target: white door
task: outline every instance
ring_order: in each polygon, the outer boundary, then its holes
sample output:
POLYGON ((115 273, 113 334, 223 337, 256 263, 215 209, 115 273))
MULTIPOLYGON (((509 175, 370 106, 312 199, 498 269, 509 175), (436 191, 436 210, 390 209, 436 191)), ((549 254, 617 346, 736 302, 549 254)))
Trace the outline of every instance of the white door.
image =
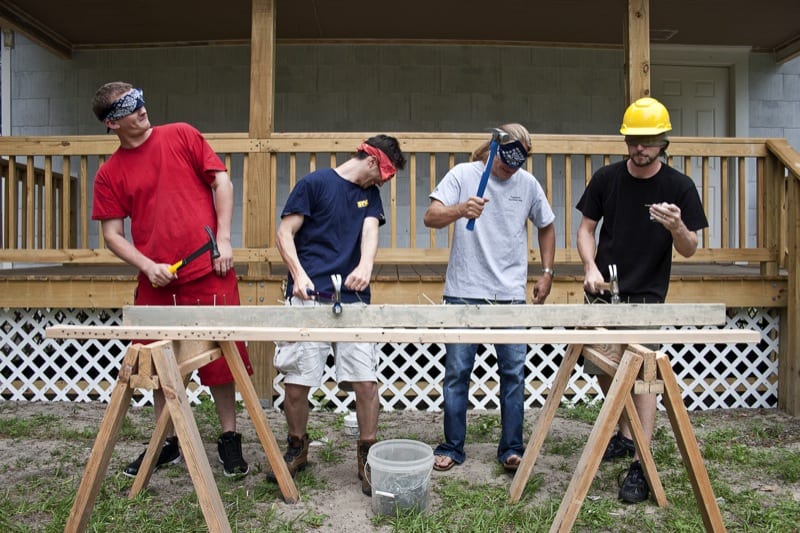
MULTIPOLYGON (((730 95, 729 68, 723 67, 682 66, 665 64, 652 64, 651 94, 668 108, 673 129, 670 135, 679 136, 724 137, 730 135, 729 115, 730 95)), ((709 171, 709 199, 704 199, 709 225, 708 236, 711 246, 720 246, 720 172, 718 160, 711 160, 709 171)), ((702 196, 702 163, 700 158, 692 158, 690 174, 695 181, 699 191, 702 196)), ((673 163, 679 170, 683 170, 683 158, 675 158, 673 163)))

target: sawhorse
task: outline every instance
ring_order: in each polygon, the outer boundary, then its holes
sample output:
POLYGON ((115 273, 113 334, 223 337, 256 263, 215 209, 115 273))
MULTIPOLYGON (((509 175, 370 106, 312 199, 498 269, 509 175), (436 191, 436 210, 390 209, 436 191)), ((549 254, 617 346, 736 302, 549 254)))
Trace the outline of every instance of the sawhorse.
POLYGON ((230 532, 231 528, 187 397, 185 384, 192 371, 222 357, 226 360, 271 467, 275 473, 284 500, 288 503, 296 503, 300 497, 269 425, 254 388, 233 341, 175 341, 165 340, 146 345, 136 344, 129 346, 120 368, 118 378, 102 421, 65 528, 65 532, 82 532, 86 530, 91 512, 98 494, 124 419, 131 402, 134 389, 162 389, 166 400, 166 407, 157 421, 141 466, 130 491, 130 497, 135 497, 148 483, 167 433, 174 426, 209 532, 230 532))
POLYGON ((530 476, 570 377, 581 353, 614 379, 612 383, 549 532, 567 532, 571 530, 597 471, 607 444, 621 415, 625 415, 630 423, 632 434, 653 498, 660 507, 667 507, 667 500, 655 464, 632 398, 633 393, 663 393, 663 401, 707 531, 722 532, 725 528, 681 394, 680 388, 667 356, 660 352, 653 352, 637 344, 623 345, 623 354, 618 364, 606 357, 601 347, 577 344, 569 346, 530 438, 521 462, 510 487, 510 503, 518 502, 530 476))

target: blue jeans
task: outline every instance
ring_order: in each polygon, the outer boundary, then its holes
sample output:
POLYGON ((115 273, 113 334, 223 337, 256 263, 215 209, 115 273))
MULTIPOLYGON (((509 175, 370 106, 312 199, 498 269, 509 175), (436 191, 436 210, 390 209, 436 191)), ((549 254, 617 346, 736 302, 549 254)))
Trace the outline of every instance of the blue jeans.
MULTIPOLYGON (((463 463, 466 457, 464 450, 466 434, 466 415, 471 377, 478 344, 446 344, 445 371, 443 390, 444 412, 444 426, 445 442, 436 447, 435 454, 449 457, 459 464, 463 463)), ((524 365, 527 352, 527 344, 495 344, 500 382, 500 402, 502 431, 497 450, 497 458, 502 464, 510 455, 517 455, 521 458, 524 452, 523 433, 524 405, 524 365)), ((448 304, 493 304, 485 300, 445 297, 444 301, 448 304)), ((522 300, 502 303, 523 304, 522 300)))

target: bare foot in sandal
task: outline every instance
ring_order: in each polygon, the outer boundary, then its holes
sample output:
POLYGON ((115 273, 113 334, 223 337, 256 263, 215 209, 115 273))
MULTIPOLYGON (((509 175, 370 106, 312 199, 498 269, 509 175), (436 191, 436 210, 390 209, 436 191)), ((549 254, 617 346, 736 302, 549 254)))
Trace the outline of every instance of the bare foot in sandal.
POLYGON ((451 469, 456 464, 454 460, 448 456, 440 455, 435 455, 433 468, 438 471, 446 471, 451 469))
POLYGON ((521 462, 521 458, 517 455, 513 454, 508 457, 503 464, 504 470, 511 472, 516 471, 519 466, 521 462))

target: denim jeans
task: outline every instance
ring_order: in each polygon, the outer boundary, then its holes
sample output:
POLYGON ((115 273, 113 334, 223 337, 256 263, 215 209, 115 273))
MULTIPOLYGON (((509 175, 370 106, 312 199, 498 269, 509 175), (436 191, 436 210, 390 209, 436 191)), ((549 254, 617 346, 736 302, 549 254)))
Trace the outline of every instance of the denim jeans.
MULTIPOLYGON (((466 414, 471 376, 478 347, 478 344, 446 344, 445 371, 443 390, 444 412, 444 426, 445 442, 436 447, 435 454, 447 456, 459 464, 463 463, 466 457, 464 450, 466 434, 466 414)), ((517 455, 521 458, 524 452, 523 433, 524 405, 524 365, 527 352, 527 344, 495 344, 500 382, 500 402, 502 431, 497 450, 497 458, 502 463, 511 455, 517 455)), ((444 297, 447 304, 489 304, 498 303, 484 300, 444 297)), ((523 304, 522 300, 502 303, 523 304)))

